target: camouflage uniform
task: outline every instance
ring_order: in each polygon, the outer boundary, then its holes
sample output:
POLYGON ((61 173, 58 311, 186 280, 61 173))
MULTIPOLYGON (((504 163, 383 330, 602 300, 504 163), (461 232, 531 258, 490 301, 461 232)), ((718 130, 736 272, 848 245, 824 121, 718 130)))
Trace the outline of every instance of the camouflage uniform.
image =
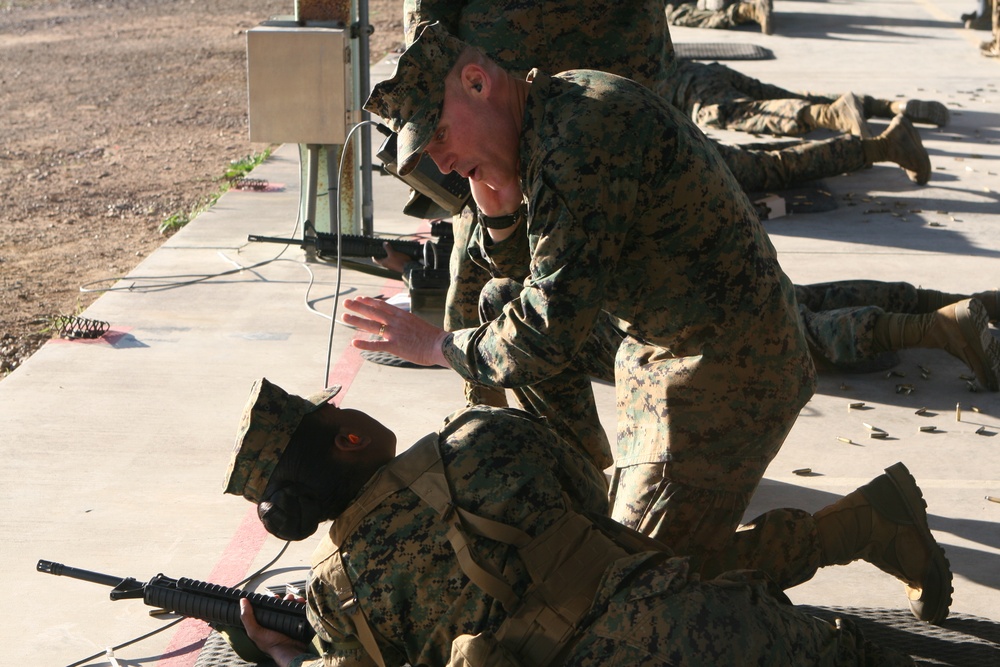
MULTIPOLYGON (((525 75, 533 66, 550 73, 582 68, 611 72, 638 81, 672 101, 681 98, 685 106, 696 103, 706 106, 716 103, 715 90, 732 85, 741 75, 723 66, 708 67, 702 63, 676 60, 662 4, 648 0, 630 0, 612 3, 560 0, 404 0, 404 31, 407 45, 412 42, 416 26, 423 21, 439 21, 452 33, 468 43, 477 46, 515 75, 525 75), (695 72, 705 83, 694 89, 691 80, 695 72), (692 97, 695 90, 704 90, 707 96, 700 101, 692 97), (674 90, 680 86, 690 92, 675 98, 674 90)), ((860 140, 855 139, 832 151, 825 144, 806 151, 806 145, 772 150, 743 150, 737 146, 728 146, 722 157, 746 191, 788 188, 792 184, 859 169, 865 165, 860 140)), ((463 247, 456 235, 456 248, 463 247)))
MULTIPOLYGON (((663 99, 631 81, 600 72, 579 70, 552 77, 535 72, 525 111, 520 145, 522 191, 528 195, 527 237, 530 251, 530 275, 520 296, 487 326, 456 332, 442 347, 451 366, 467 379, 481 384, 530 390, 580 377, 588 365, 591 333, 606 340, 608 328, 621 339, 615 360, 618 412, 616 501, 614 516, 686 554, 722 548, 732 537, 751 494, 813 389, 814 371, 797 315, 792 288, 751 205, 702 133, 663 99), (658 488, 643 481, 648 472, 664 478, 658 488)), ((505 257, 506 242, 480 248, 501 276, 511 269, 505 257)), ((562 410, 570 424, 577 416, 562 410)))
POLYGON ((665 14, 670 25, 693 28, 716 29, 735 29, 739 24, 736 19, 735 14, 738 2, 733 2, 720 9, 708 9, 698 2, 685 2, 676 4, 666 4, 665 9, 665 14))
MULTIPOLYGON (((447 665, 456 640, 493 638, 511 613, 469 579, 449 542, 448 525, 409 485, 392 492, 381 491, 383 478, 412 479, 407 465, 419 444, 378 471, 341 517, 354 513, 355 528, 334 543, 328 537, 316 551, 308 594, 308 612, 322 657, 307 665, 375 665, 361 646, 356 619, 363 613, 386 665, 447 665), (338 552, 357 599, 344 606, 326 566, 338 552)), ((840 627, 805 614, 769 595, 766 580, 751 572, 737 572, 705 582, 691 571, 688 560, 637 546, 610 563, 588 597, 592 601, 558 664, 580 666, 727 664, 836 665, 888 664, 913 665, 907 657, 887 654, 865 640, 845 618, 840 627)), ((432 441, 439 451, 454 504, 462 510, 516 528, 532 536, 542 533, 568 512, 606 512, 603 476, 549 429, 523 412, 477 407, 453 414, 432 441)), ((479 564, 496 572, 520 596, 530 587, 526 564, 514 547, 470 533, 470 551, 479 564)), ((331 526, 331 535, 338 532, 339 517, 331 526)))
POLYGON ((855 280, 795 286, 796 296, 806 335, 817 363, 846 371, 863 371, 889 367, 898 362, 898 356, 893 352, 886 352, 875 349, 873 336, 876 319, 886 313, 901 313, 916 314, 934 311, 935 307, 921 308, 920 289, 908 283, 855 280))
MULTIPOLYGON (((480 48, 514 74, 524 75, 534 66, 551 73, 584 67, 627 76, 671 99, 673 88, 686 81, 676 79, 695 69, 693 65, 679 63, 676 73, 673 47, 662 4, 648 0, 633 0, 611 3, 548 0, 404 0, 404 28, 407 45, 413 42, 415 27, 423 21, 440 21, 451 33, 480 48)), ((725 162, 746 192, 784 189, 795 184, 860 169, 866 164, 859 138, 847 136, 775 150, 759 150, 715 143, 725 162)), ((477 325, 478 294, 490 276, 466 255, 474 224, 474 213, 466 211, 454 221, 455 246, 451 257, 452 282, 449 289, 444 322, 449 331, 477 325)), ((481 388, 471 388, 470 400, 492 402, 497 398, 482 399, 481 388)))
POLYGON ((776 135, 800 135, 814 129, 802 121, 803 112, 812 104, 829 104, 835 101, 835 97, 792 92, 761 81, 720 64, 682 60, 677 63, 669 88, 659 91, 676 106, 690 115, 693 121, 700 126, 776 135))

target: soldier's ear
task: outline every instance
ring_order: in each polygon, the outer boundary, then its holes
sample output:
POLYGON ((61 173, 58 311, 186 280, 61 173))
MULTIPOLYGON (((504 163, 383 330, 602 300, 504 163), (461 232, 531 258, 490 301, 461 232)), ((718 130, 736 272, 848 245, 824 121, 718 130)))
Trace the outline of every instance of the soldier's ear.
POLYGON ((474 91, 481 94, 489 89, 489 82, 486 71, 481 67, 474 63, 469 63, 462 68, 461 72, 461 76, 464 89, 468 91, 474 91))

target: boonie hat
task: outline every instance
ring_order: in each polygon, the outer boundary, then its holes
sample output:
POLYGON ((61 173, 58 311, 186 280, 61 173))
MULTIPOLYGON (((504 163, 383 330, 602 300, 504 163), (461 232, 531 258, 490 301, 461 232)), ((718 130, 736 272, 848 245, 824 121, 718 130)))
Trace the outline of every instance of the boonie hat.
POLYGON ((223 493, 239 495, 254 503, 259 502, 267 486, 270 477, 303 417, 323 406, 340 391, 341 386, 334 385, 305 399, 289 393, 264 378, 255 381, 243 412, 223 493))
POLYGON ((365 105, 366 110, 382 118, 397 135, 397 172, 404 176, 415 168, 438 125, 445 94, 445 80, 467 44, 447 32, 439 22, 425 24, 418 37, 399 58, 393 76, 375 86, 365 105))

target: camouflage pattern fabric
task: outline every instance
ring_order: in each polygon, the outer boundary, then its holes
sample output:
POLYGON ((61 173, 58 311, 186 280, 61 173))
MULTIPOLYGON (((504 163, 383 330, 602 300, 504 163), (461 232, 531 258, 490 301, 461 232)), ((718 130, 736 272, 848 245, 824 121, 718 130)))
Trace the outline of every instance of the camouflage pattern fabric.
POLYGON ((670 25, 682 27, 713 29, 733 29, 738 25, 734 16, 736 9, 737 3, 730 4, 723 9, 716 10, 700 8, 699 3, 693 2, 676 4, 666 4, 665 9, 665 14, 670 25))
MULTIPOLYGON (((614 359, 625 335, 614 326, 607 312, 601 312, 583 347, 571 366, 552 378, 527 386, 510 388, 517 407, 545 418, 548 424, 574 445, 599 469, 609 468, 614 462, 613 453, 604 428, 600 421, 593 392, 592 377, 614 383, 614 359)), ((489 322, 502 316, 504 306, 518 298, 523 290, 523 283, 506 278, 495 278, 482 289, 480 308, 480 321, 489 322)), ((518 235, 512 241, 524 245, 524 257, 527 257, 526 236, 518 235)))
POLYGON ((700 581, 679 567, 678 559, 669 559, 657 567, 641 570, 628 586, 618 589, 604 604, 604 594, 598 597, 601 613, 573 649, 564 666, 667 667, 690 665, 774 665, 806 667, 859 665, 890 667, 912 666, 916 663, 909 657, 870 643, 850 619, 837 619, 837 625, 807 615, 769 595, 766 581, 753 572, 732 572, 712 580, 700 581))
POLYGON ((532 68, 539 67, 551 73, 584 67, 628 76, 651 86, 664 81, 674 61, 674 51, 661 4, 651 0, 619 0, 612 3, 571 0, 404 0, 404 28, 406 44, 411 44, 416 37, 416 26, 423 21, 440 21, 450 33, 481 49, 494 60, 518 76, 526 75, 532 68))
POLYGON ((687 113, 696 124, 702 127, 736 130, 754 133, 794 136, 808 132, 811 128, 801 121, 803 110, 812 104, 828 104, 836 101, 834 97, 805 93, 796 93, 761 81, 720 64, 683 60, 676 64, 669 88, 658 90, 676 106, 687 113))
POLYGON ((262 377, 254 383, 243 411, 229 468, 224 486, 224 493, 242 496, 251 502, 259 502, 265 490, 270 477, 304 415, 320 408, 340 391, 340 385, 334 385, 305 398, 287 392, 262 377))
MULTIPOLYGON (((873 367, 872 363, 882 358, 887 352, 875 348, 873 335, 876 319, 886 313, 921 313, 918 288, 908 283, 854 280, 806 285, 796 285, 795 290, 803 325, 814 357, 818 363, 848 371, 864 370, 873 367)), ((877 366, 893 365, 884 361, 877 366)))
MULTIPOLYGON (((404 0, 404 28, 407 45, 413 42, 419 22, 440 20, 453 34, 482 49, 516 75, 525 75, 534 66, 551 73, 583 67, 620 74, 665 94, 684 81, 675 80, 673 47, 661 5, 653 0, 632 0, 614 3, 529 0, 404 0)), ((751 150, 715 144, 740 185, 748 192, 783 189, 798 183, 856 170, 865 165, 860 139, 846 137, 815 145, 811 143, 782 150, 751 150)), ((467 211, 453 220, 455 241, 451 262, 452 281, 446 303, 445 328, 450 331, 476 326, 479 291, 491 275, 478 267, 468 253, 468 242, 476 225, 474 212, 467 211)), ((501 405, 501 393, 473 383, 467 389, 468 400, 501 405)), ((681 74, 692 70, 678 62, 681 74)))
MULTIPOLYGON (((407 488, 377 504, 341 548, 343 562, 387 661, 393 654, 414 665, 444 665, 448 660, 451 639, 459 635, 496 630, 506 617, 503 607, 470 582, 462 572, 446 534, 449 525, 407 488)), ((549 527, 571 503, 578 511, 608 514, 604 476, 538 420, 522 412, 476 407, 452 415, 440 431, 439 446, 455 503, 475 514, 520 528, 533 536, 549 527)), ((354 625, 323 576, 322 553, 316 553, 308 597, 309 612, 327 654, 343 656, 331 664, 355 664, 347 659, 361 655, 361 648, 349 648, 354 625)), ((530 580, 513 547, 470 535, 477 561, 498 571, 520 596, 530 580)), ((379 474, 392 474, 392 463, 379 474)))
MULTIPOLYGON (((574 71, 552 78, 537 72, 528 97, 522 141, 522 190, 530 195, 527 234, 531 261, 523 292, 486 326, 456 332, 443 349, 451 365, 465 378, 485 385, 526 388, 536 393, 556 375, 600 367, 598 362, 587 358, 595 327, 612 326, 621 338, 614 360, 619 399, 615 466, 670 462, 674 482, 749 494, 813 389, 814 371, 800 326, 791 286, 752 207, 705 138, 678 110, 635 82, 595 71, 574 71), (662 150, 648 151, 649 137, 657 136, 662 150), (619 121, 634 132, 618 132, 619 121)), ((483 258, 503 267, 506 242, 480 247, 483 258)), ((577 410, 549 403, 567 423, 576 423, 577 410)), ((737 528, 734 520, 714 526, 724 541, 737 528)))
MULTIPOLYGON (((734 573, 703 583, 685 559, 642 550, 614 562, 605 572, 589 614, 583 621, 562 664, 590 667, 703 664, 861 665, 878 651, 847 625, 839 629, 773 599, 765 579, 752 573, 734 573)), ((325 553, 318 551, 307 597, 309 618, 316 629, 321 658, 308 665, 373 665, 356 640, 353 614, 363 613, 373 629, 386 665, 448 665, 452 641, 465 635, 493 634, 508 616, 504 608, 466 578, 446 536, 447 524, 408 488, 368 505, 363 490, 356 501, 367 508, 366 516, 341 546, 342 557, 357 597, 357 606, 345 611, 324 574, 325 553)), ((456 504, 470 512, 514 526, 533 536, 547 529, 569 506, 581 512, 604 512, 607 508, 602 475, 541 422, 520 412, 479 407, 452 414, 437 437, 445 472, 456 504)), ((477 561, 494 569, 521 595, 530 581, 516 548, 470 534, 477 561)), ((405 459, 405 452, 377 475, 390 475, 405 459)), ((904 660, 876 664, 913 664, 904 660)))
POLYGON ((783 149, 758 149, 715 143, 716 148, 740 185, 747 192, 760 192, 786 189, 799 184, 835 175, 856 171, 867 166, 861 138, 851 135, 843 134, 825 140, 817 141, 806 141, 783 149))
MULTIPOLYGON (((712 98, 715 90, 730 85, 729 78, 741 76, 721 65, 713 69, 704 69, 704 64, 676 60, 662 4, 652 0, 630 0, 612 3, 563 0, 404 0, 404 30, 407 45, 415 39, 417 26, 424 21, 440 21, 453 34, 481 49, 518 77, 536 67, 549 74, 582 68, 604 71, 631 78, 673 100, 675 89, 691 90, 693 73, 697 72, 706 97, 697 101, 692 94, 681 94, 682 110, 695 103, 708 107, 726 101, 712 98), (724 81, 713 83, 714 77, 723 77, 724 81)), ((840 150, 810 150, 810 144, 777 150, 744 150, 732 145, 722 152, 725 161, 746 191, 773 190, 831 175, 857 170, 865 165, 859 140, 843 145, 840 150)), ((463 252, 464 247, 456 236, 455 252, 463 252)), ((475 300, 465 314, 473 317, 475 300)), ((465 321, 468 326, 474 325, 474 317, 465 321)))

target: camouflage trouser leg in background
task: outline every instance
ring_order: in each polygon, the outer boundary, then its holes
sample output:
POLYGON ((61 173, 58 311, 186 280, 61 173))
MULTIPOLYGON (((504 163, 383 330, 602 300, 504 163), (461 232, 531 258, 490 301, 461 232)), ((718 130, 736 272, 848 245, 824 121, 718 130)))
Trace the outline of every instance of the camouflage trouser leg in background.
MULTIPOLYGON (((547 419, 551 427, 576 446, 602 471, 613 464, 612 451, 604 426, 600 422, 592 385, 592 378, 614 382, 614 358, 623 336, 610 322, 606 315, 602 315, 571 367, 550 379, 528 386, 509 389, 520 408, 547 419)), ((480 317, 485 321, 496 319, 505 304, 518 298, 523 288, 522 283, 508 279, 492 279, 482 290, 480 317)))
POLYGON ((758 665, 854 667, 906 667, 915 664, 911 658, 868 642, 850 618, 837 619, 837 624, 810 615, 770 594, 767 582, 756 572, 732 572, 711 580, 698 580, 684 565, 684 559, 673 558, 645 568, 617 591, 601 592, 595 607, 603 613, 579 632, 580 638, 562 664, 568 667, 659 667, 666 665, 758 665))
POLYGON ((856 171, 867 166, 860 138, 849 135, 841 135, 822 141, 811 141, 785 148, 769 150, 755 150, 727 144, 715 143, 717 149, 745 192, 759 192, 785 189, 825 177, 856 171))
POLYGON ((676 4, 666 4, 665 9, 668 24, 683 27, 714 29, 731 29, 738 26, 734 19, 735 3, 721 10, 699 9, 696 2, 676 4))
POLYGON ((915 313, 918 309, 918 289, 909 283, 862 280, 850 280, 808 285, 796 285, 795 290, 804 329, 814 357, 819 364, 824 363, 845 371, 867 371, 882 370, 898 363, 898 356, 894 353, 873 350, 874 339, 873 335, 876 318, 885 313, 915 313))
POLYGON ((689 81, 684 101, 675 100, 698 126, 786 136, 798 136, 813 129, 801 121, 803 110, 812 104, 829 104, 836 99, 828 96, 794 92, 769 84, 717 63, 704 63, 693 61, 681 61, 676 66, 678 71, 675 75, 689 81), (685 77, 685 69, 694 69, 689 77, 685 77))

